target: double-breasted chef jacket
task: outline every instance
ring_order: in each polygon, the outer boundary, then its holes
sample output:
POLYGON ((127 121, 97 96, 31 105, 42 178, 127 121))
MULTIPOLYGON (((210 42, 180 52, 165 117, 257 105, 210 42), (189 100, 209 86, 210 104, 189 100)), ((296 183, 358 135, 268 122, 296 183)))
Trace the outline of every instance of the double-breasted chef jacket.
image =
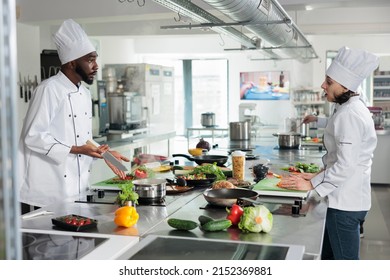
POLYGON ((81 83, 77 86, 70 81, 60 70, 57 75, 43 81, 34 91, 22 129, 18 152, 19 158, 21 180, 20 201, 31 205, 44 206, 69 198, 87 190, 89 186, 89 179, 93 158, 80 154, 70 154, 71 146, 80 146, 85 144, 87 140, 92 138, 92 103, 90 91, 81 83))
POLYGON ((335 107, 335 112, 328 120, 324 133, 324 142, 327 152, 323 158, 325 170, 311 179, 312 184, 316 192, 323 197, 328 196, 328 207, 346 211, 368 211, 371 206, 371 190, 370 179, 371 169, 373 154, 377 144, 377 137, 372 117, 367 107, 359 98, 359 96, 353 96, 347 102, 335 107))

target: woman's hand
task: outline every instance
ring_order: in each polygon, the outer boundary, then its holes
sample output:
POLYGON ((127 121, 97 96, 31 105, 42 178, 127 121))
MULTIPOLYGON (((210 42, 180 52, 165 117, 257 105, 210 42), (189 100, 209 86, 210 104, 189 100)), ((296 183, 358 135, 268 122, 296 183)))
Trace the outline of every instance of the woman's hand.
POLYGON ((302 123, 307 124, 309 123, 318 121, 318 117, 314 115, 308 115, 304 117, 302 123))
POLYGON ((302 179, 302 174, 300 175, 291 175, 287 177, 284 177, 278 184, 278 186, 282 188, 295 190, 304 191, 308 191, 314 189, 310 181, 303 178, 302 179))

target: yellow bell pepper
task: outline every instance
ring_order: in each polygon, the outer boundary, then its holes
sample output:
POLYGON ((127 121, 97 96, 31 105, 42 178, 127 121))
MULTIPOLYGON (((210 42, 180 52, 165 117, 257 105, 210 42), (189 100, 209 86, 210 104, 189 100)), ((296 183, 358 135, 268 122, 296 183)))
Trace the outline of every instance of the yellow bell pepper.
POLYGON ((114 221, 116 225, 126 227, 130 227, 136 224, 139 218, 139 215, 136 210, 135 207, 131 206, 125 206, 118 208, 115 212, 115 216, 114 221))

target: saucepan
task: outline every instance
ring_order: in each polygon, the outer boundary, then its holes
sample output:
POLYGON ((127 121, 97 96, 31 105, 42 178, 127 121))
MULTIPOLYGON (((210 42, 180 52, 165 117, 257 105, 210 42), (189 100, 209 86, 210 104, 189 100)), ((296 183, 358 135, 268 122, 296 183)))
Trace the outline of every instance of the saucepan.
POLYGON ((288 133, 280 133, 272 134, 277 137, 278 137, 278 143, 280 148, 293 149, 298 149, 301 144, 301 134, 299 133, 290 132, 288 133))
POLYGON ((166 195, 166 180, 164 179, 152 178, 147 178, 143 179, 135 180, 133 181, 134 187, 134 191, 139 195, 139 199, 142 200, 154 200, 163 199, 166 195))
POLYGON ((256 200, 258 193, 255 191, 243 188, 238 188, 228 189, 225 188, 221 189, 207 189, 203 194, 204 197, 206 201, 210 204, 218 206, 226 207, 230 207, 237 202, 237 199, 243 198, 247 198, 252 200, 256 200))
POLYGON ((228 156, 214 155, 208 155, 196 156, 192 157, 188 155, 184 154, 173 154, 172 157, 184 157, 191 161, 194 161, 199 165, 206 163, 213 164, 213 163, 217 163, 218 166, 222 166, 227 162, 228 158, 228 156))

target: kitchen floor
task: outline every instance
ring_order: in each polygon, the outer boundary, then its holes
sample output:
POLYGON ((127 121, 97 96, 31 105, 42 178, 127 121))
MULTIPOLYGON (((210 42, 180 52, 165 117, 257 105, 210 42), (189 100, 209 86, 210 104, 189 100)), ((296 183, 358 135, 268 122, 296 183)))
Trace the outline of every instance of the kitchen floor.
MULTIPOLYGON (((364 226, 364 237, 361 238, 361 243, 360 258, 363 260, 390 260, 390 184, 386 185, 380 184, 374 184, 372 187, 372 206, 367 216, 364 226)), ((176 137, 174 142, 173 153, 187 153, 187 139, 184 137, 176 137)), ((190 146, 196 145, 196 140, 192 139, 190 146)))
POLYGON ((364 236, 361 240, 361 245, 360 256, 362 260, 390 260, 390 184, 388 185, 372 185, 372 206, 367 216, 366 221, 364 224, 364 236))

